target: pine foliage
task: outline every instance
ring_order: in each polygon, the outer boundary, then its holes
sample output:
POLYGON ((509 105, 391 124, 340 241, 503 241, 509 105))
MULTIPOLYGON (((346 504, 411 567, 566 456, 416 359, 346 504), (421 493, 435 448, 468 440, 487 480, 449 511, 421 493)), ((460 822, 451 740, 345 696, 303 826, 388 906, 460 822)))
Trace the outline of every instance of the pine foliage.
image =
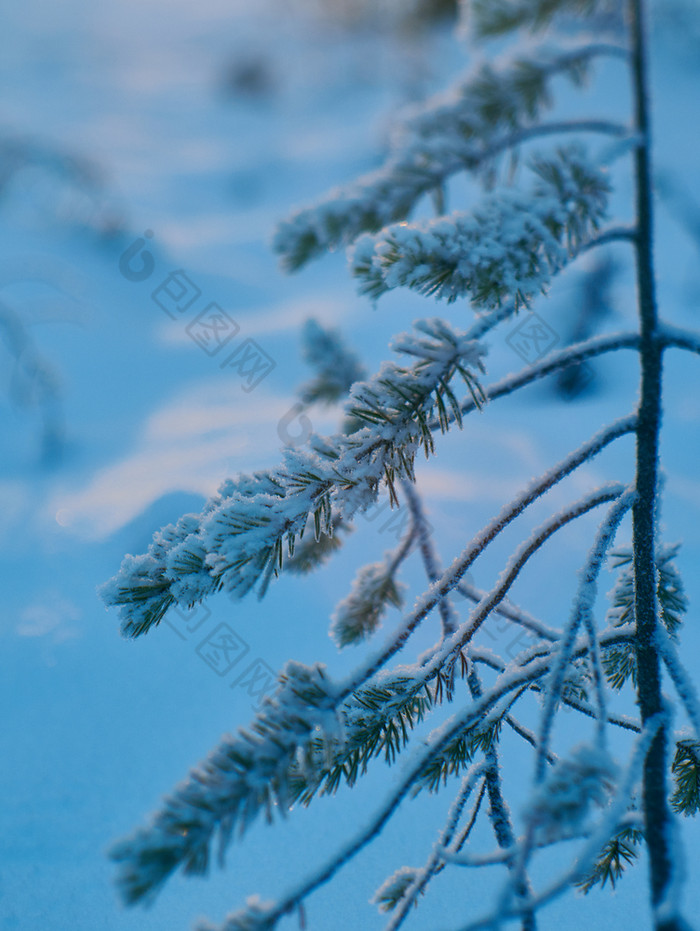
POLYGON ((339 647, 358 642, 372 635, 380 624, 382 616, 390 604, 399 609, 403 602, 400 586, 394 578, 391 565, 384 562, 368 565, 361 569, 349 595, 339 603, 332 619, 331 635, 339 647))
POLYGON ((607 178, 593 167, 579 148, 561 149, 554 158, 540 157, 532 161, 532 169, 539 181, 526 194, 508 190, 491 196, 467 215, 455 214, 423 224, 390 226, 375 237, 364 236, 357 241, 351 260, 352 273, 361 280, 361 291, 376 299, 389 290, 401 286, 451 302, 468 295, 474 308, 491 311, 511 302, 516 309, 527 305, 536 294, 546 291, 553 275, 594 235, 606 213, 608 188, 607 178))
POLYGON ((224 483, 217 496, 208 502, 201 515, 188 515, 157 533, 146 555, 125 557, 118 575, 100 590, 105 604, 120 606, 124 635, 136 638, 159 623, 173 603, 189 606, 222 589, 240 599, 257 586, 261 596, 282 568, 285 552, 291 556, 311 520, 316 541, 324 534, 331 537, 337 519, 351 520, 358 508, 366 508, 376 500, 380 483, 385 482, 393 502, 398 503, 395 484, 402 476, 413 480, 415 455, 420 447, 428 457, 435 449, 430 422, 436 416, 443 432, 455 421, 461 426, 461 411, 451 383, 458 375, 479 404, 484 396, 477 377, 482 373, 484 349, 466 333, 454 331, 443 322, 436 319, 416 322, 417 333, 396 337, 393 349, 417 361, 407 367, 388 362, 370 380, 353 385, 346 411, 371 427, 325 439, 313 436, 310 449, 287 449, 285 464, 278 469, 224 483))
POLYGON ((451 177, 466 170, 490 178, 495 158, 527 137, 527 129, 552 103, 551 83, 558 76, 565 76, 578 87, 585 81, 596 48, 587 43, 555 53, 547 47, 535 49, 531 55, 508 58, 496 66, 488 63, 480 66, 449 91, 408 112, 396 134, 391 155, 383 167, 345 188, 335 190, 316 205, 299 211, 279 226, 273 245, 287 269, 294 271, 325 252, 352 243, 364 232, 376 232, 393 222, 405 220, 424 195, 441 190, 451 177))
MULTIPOLYGON (((656 558, 657 580, 657 594, 660 619, 672 638, 676 637, 688 606, 681 577, 674 563, 680 544, 659 546, 656 558)), ((632 550, 620 549, 610 554, 613 568, 621 569, 617 582, 610 594, 611 607, 608 613, 608 623, 615 628, 634 622, 634 577, 632 565, 632 550)), ((610 685, 619 691, 629 679, 636 688, 637 679, 635 651, 632 643, 614 645, 604 650, 602 658, 604 671, 610 685)))
POLYGON ((631 826, 624 826, 613 835, 605 845, 589 874, 575 883, 586 894, 598 884, 602 887, 608 882, 613 889, 627 867, 635 862, 638 857, 638 848, 643 840, 643 834, 638 828, 631 826))
POLYGON ((349 246, 351 272, 373 301, 400 286, 452 304, 460 299, 475 318, 463 330, 437 318, 420 320, 389 344, 396 356, 368 376, 339 333, 311 321, 305 328, 305 353, 315 377, 300 389, 301 404, 342 404, 342 429, 284 451, 281 465, 226 481, 204 508, 157 532, 146 554, 125 557, 118 574, 101 589, 104 602, 119 609, 124 636, 137 637, 156 627, 172 606, 189 607, 222 590, 235 602, 255 590, 259 596, 283 572, 305 575, 322 567, 381 494, 410 517, 397 546, 361 567, 331 617, 331 635, 338 648, 353 644, 364 657, 355 672, 338 682, 324 665, 288 662, 250 725, 229 736, 162 803, 150 822, 114 848, 120 887, 126 902, 149 902, 173 873, 201 874, 262 817, 269 822, 353 786, 374 766, 402 764, 394 770, 389 794, 351 838, 295 886, 271 902, 252 897, 219 925, 200 924, 203 931, 271 931, 286 914, 303 913, 305 899, 376 837, 403 802, 431 792, 453 793, 446 823, 421 867, 400 867, 380 886, 373 900, 396 930, 426 893, 433 877, 451 867, 505 866, 504 887, 485 916, 476 902, 466 928, 497 927, 514 918, 531 931, 539 907, 568 888, 614 887, 645 842, 654 877, 657 927, 677 931, 682 927, 670 864, 671 812, 693 816, 700 806, 700 702, 675 650, 688 606, 676 562, 680 547, 660 543, 655 523, 659 496, 656 466, 659 356, 671 346, 700 355, 700 336, 657 321, 649 294, 639 294, 640 332, 604 335, 555 352, 494 384, 486 384, 484 336, 517 311, 531 306, 579 255, 616 241, 633 246, 642 290, 652 285, 649 183, 641 0, 629 0, 628 42, 558 38, 553 28, 567 17, 582 30, 618 5, 600 0, 476 0, 462 5, 475 41, 550 30, 547 45, 525 47, 474 69, 449 91, 407 111, 384 166, 281 222, 273 245, 289 271, 332 249, 349 246), (637 352, 644 377, 639 408, 604 427, 506 503, 443 570, 418 487, 419 462, 436 454, 441 434, 539 378, 623 347, 637 352), (536 501, 612 443, 632 433, 636 440, 637 478, 592 489, 551 515, 517 546, 490 589, 478 590, 466 575, 491 543, 536 501), (607 507, 582 565, 569 616, 544 621, 508 599, 511 588, 535 554, 551 547, 560 530, 583 515, 607 507), (602 120, 544 121, 561 76, 580 87, 601 55, 612 55, 632 73, 635 119, 631 127, 602 120), (597 133, 623 140, 614 157, 632 157, 637 202, 633 227, 606 226, 613 192, 605 156, 580 142, 556 144, 520 159, 523 144, 570 134, 597 133), (532 785, 522 817, 510 814, 501 750, 520 740, 534 753, 532 785), (430 193, 443 213, 447 182, 464 171, 472 175, 484 192, 468 209, 413 223, 409 217, 430 193), (696 733, 675 735, 674 761, 662 757, 671 736, 667 703, 659 691, 661 661, 696 733), (561 874, 540 890, 530 876, 541 848, 564 841, 578 846, 561 874), (574 711, 592 732, 586 742, 558 756, 560 710, 574 711), (598 578, 607 558, 618 572, 607 615, 597 607, 598 578), (493 631, 497 619, 526 640, 510 650, 495 635, 487 648, 476 634, 493 631), (612 702, 625 683, 635 687, 640 716, 619 715, 612 702), (487 820, 497 845, 492 853, 475 853, 472 829, 478 819, 487 820), (613 759, 609 732, 616 727, 632 738, 627 759, 613 759), (411 637, 424 623, 434 646, 415 657, 411 637), (620 549, 615 536, 631 511, 632 546, 620 549), (542 709, 534 730, 525 725, 538 699, 542 709), (405 583, 424 588, 410 607, 405 583), (382 646, 373 643, 381 626, 388 632, 382 646), (667 793, 663 773, 674 781, 667 793))
POLYGON ((392 912, 404 898, 408 889, 416 880, 417 870, 407 867, 402 867, 386 880, 374 895, 372 901, 376 903, 382 912, 392 912))
POLYGON ((542 29, 549 25, 554 17, 563 13, 584 16, 592 14, 597 8, 605 5, 599 0, 474 0, 469 5, 469 14, 472 19, 475 36, 482 39, 501 36, 524 27, 534 32, 542 29))
POLYGON ((671 798, 671 804, 675 811, 687 815, 695 815, 700 807, 700 742, 696 740, 682 740, 677 743, 672 769, 675 785, 675 789, 671 798))

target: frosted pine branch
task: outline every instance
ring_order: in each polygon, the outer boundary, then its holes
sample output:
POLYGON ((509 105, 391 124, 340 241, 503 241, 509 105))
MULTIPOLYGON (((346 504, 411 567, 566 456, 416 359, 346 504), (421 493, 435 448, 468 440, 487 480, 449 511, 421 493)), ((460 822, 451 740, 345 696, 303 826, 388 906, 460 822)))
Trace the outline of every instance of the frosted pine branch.
MULTIPOLYGON (((426 863, 422 868, 411 871, 410 881, 404 885, 400 895, 393 905, 394 913, 384 931, 396 931, 404 922, 412 905, 416 904, 417 896, 422 894, 430 881, 444 866, 439 851, 452 843, 463 810, 477 783, 482 778, 487 765, 485 760, 473 764, 465 775, 456 798, 450 808, 445 826, 426 863)), ((386 901, 386 891, 391 883, 395 884, 402 871, 389 878, 375 894, 372 900, 378 902, 386 901)))
MULTIPOLYGON (((459 931, 475 931, 492 927, 494 922, 520 916, 531 910, 535 911, 547 902, 552 900, 571 884, 584 877, 590 872, 602 847, 615 832, 616 826, 624 821, 634 788, 640 777, 644 760, 653 739, 664 722, 664 716, 659 714, 645 723, 644 728, 637 740, 623 777, 618 781, 615 796, 607 807, 597 826, 591 831, 590 836, 571 867, 565 870, 527 903, 510 904, 513 880, 508 883, 496 909, 482 918, 467 923, 459 931)), ((529 846, 526 839, 520 846, 518 853, 522 865, 529 846)))
POLYGON ((473 563, 492 541, 520 514, 534 501, 576 469, 584 462, 588 461, 615 439, 634 431, 636 424, 636 417, 628 417, 620 420, 602 430, 538 479, 534 481, 479 532, 473 538, 463 552, 417 602, 414 608, 386 646, 370 657, 363 667, 349 679, 345 687, 348 694, 365 682, 395 654, 399 651, 419 624, 447 593, 457 586, 473 563))
MULTIPOLYGON (((278 920, 318 887, 329 880, 336 872, 377 835, 419 779, 424 776, 431 762, 466 732, 487 720, 507 711, 513 693, 546 675, 549 668, 550 657, 533 660, 527 667, 507 670, 482 697, 451 717, 445 724, 431 734, 423 748, 417 751, 407 763, 398 784, 366 826, 361 830, 333 856, 278 901, 267 913, 269 920, 278 920), (502 701, 502 713, 496 706, 502 701)), ((217 931, 235 931, 239 926, 230 922, 241 920, 244 911, 230 917, 217 931)), ((588 649, 587 639, 581 638, 574 646, 572 656, 584 655, 588 649)), ((621 636, 617 630, 601 633, 601 646, 614 641, 621 636)), ((604 844, 604 838, 596 842, 595 852, 604 844)), ((655 722, 649 722, 652 727, 652 737, 655 732, 655 722)))
POLYGON ((363 235, 355 244, 351 258, 352 273, 360 280, 360 290, 375 299, 399 286, 451 302, 467 296, 475 309, 494 310, 512 302, 516 310, 547 289, 552 277, 565 266, 578 249, 593 236, 606 214, 609 182, 578 147, 568 147, 552 158, 534 158, 530 164, 539 181, 526 193, 508 188, 487 197, 468 214, 455 214, 426 223, 391 225, 375 236, 363 235))
POLYGON ((553 78, 563 74, 578 85, 585 79, 591 59, 610 50, 608 45, 589 42, 562 52, 540 47, 526 57, 507 58, 498 64, 481 66, 453 88, 406 113, 394 140, 393 151, 384 166, 348 186, 334 189, 315 206, 300 210, 278 226, 273 245, 288 269, 296 270, 312 258, 355 241, 363 232, 375 232, 390 223, 405 219, 421 196, 442 186, 449 177, 463 170, 476 171, 493 160, 497 155, 541 135, 572 132, 597 132, 622 137, 627 131, 623 126, 602 120, 561 121, 548 124, 534 123, 538 115, 552 104, 550 85, 553 78))
MULTIPOLYGON (((399 569, 417 541, 428 584, 387 638, 341 681, 332 681, 323 666, 289 663, 250 726, 224 740, 166 799, 149 823, 114 850, 126 901, 148 901, 175 870, 199 874, 259 817, 270 820, 358 781, 373 765, 402 763, 386 797, 360 829, 274 902, 251 898, 218 931, 270 931, 295 911, 304 925, 304 900, 372 842, 408 798, 463 783, 423 867, 402 867, 379 888, 378 901, 397 930, 432 879, 452 861, 475 866, 502 864, 510 874, 492 911, 467 927, 499 927, 514 918, 531 931, 539 908, 571 885, 612 884, 634 852, 641 815, 651 872, 652 910, 656 931, 682 931, 677 897, 682 874, 671 809, 690 815, 700 809, 700 702, 674 645, 687 604, 673 558, 677 549, 658 543, 658 456, 665 349, 678 348, 700 355, 699 335, 659 322, 654 296, 653 217, 643 0, 625 0, 630 49, 595 38, 555 48, 527 45, 517 53, 474 69, 450 90, 406 112, 383 167, 289 218, 276 232, 275 247, 290 270, 327 250, 353 244, 351 265, 363 291, 375 299, 398 286, 451 302, 465 297, 477 314, 466 333, 433 318, 393 341, 400 355, 367 379, 336 333, 309 323, 305 347, 317 377, 301 390, 305 402, 335 403, 347 394, 345 431, 330 437, 312 436, 304 449, 288 449, 278 467, 227 481, 203 509, 158 532, 146 554, 126 557, 119 574, 102 591, 106 603, 120 606, 124 633, 134 637, 157 625, 173 604, 191 605, 222 589, 237 600, 253 590, 262 596, 280 571, 308 571, 336 550, 339 537, 385 488, 392 506, 403 493, 412 522, 397 547, 361 570, 331 622, 338 644, 362 641, 376 630, 388 605, 400 606, 399 569), (607 426, 533 481, 466 542, 443 571, 415 485, 418 454, 434 455, 437 436, 478 408, 570 365, 620 349, 633 349, 641 362, 640 412, 607 426), (639 332, 600 336, 559 351, 483 389, 483 337, 548 289, 556 274, 585 253, 620 241, 632 244, 637 273, 639 332), (516 546, 490 590, 480 591, 464 578, 472 565, 517 517, 609 444, 634 434, 637 471, 634 487, 612 482, 551 514, 516 546), (567 524, 612 501, 585 560, 568 621, 560 631, 506 600, 529 561, 567 524), (605 118, 543 120, 560 77, 581 85, 598 55, 619 57, 630 70, 633 106, 629 127, 605 118), (533 793, 517 838, 501 784, 501 737, 534 749, 533 793), (611 187, 606 165, 622 155, 631 156, 635 201, 633 225, 604 224, 611 187), (621 521, 632 507, 633 549, 610 554, 620 571, 603 631, 594 616, 599 574, 621 521), (468 171, 485 192, 469 211, 409 224, 411 212, 427 194, 443 213, 446 195, 461 191, 451 178, 468 171), (556 755, 551 747, 556 710, 562 705, 593 720, 591 745, 556 755), (661 696, 663 661, 697 734, 677 733, 669 809, 666 749, 672 707, 661 696), (533 635, 509 660, 474 642, 497 614, 533 635), (577 844, 577 858, 533 892, 527 873, 542 847, 561 840, 577 844), (499 851, 461 857, 485 798, 499 851), (641 721, 610 710, 605 684, 618 687, 633 680, 641 721), (441 622, 442 638, 413 660, 409 638, 427 618, 441 622), (529 160, 529 171, 518 168, 523 146, 566 134, 575 144, 529 160), (608 726, 634 734, 634 749, 624 768, 608 755, 608 726), (585 134, 604 134, 604 150, 589 158, 579 140, 585 134), (522 724, 535 696, 543 702, 536 732, 522 724), (454 609, 457 592, 476 602, 463 615, 454 609), (416 726, 441 719, 425 740, 416 726), (478 792, 464 827, 467 800, 478 792)), ((476 38, 540 31, 557 19, 595 34, 606 14, 622 29, 619 6, 606 0, 472 0, 470 28, 476 38)))
MULTIPOLYGON (((593 338, 549 353, 539 362, 527 366, 517 374, 509 375, 490 385, 484 386, 484 392, 489 401, 512 394, 526 385, 531 384, 571 364, 621 349, 630 349, 637 350, 639 345, 639 335, 634 333, 619 333, 593 338)), ((461 406, 462 414, 469 414, 477 405, 469 398, 461 406)))
MULTIPOLYGON (((404 481, 402 487, 417 530, 421 555, 428 581, 432 583, 438 580, 442 573, 438 557, 419 495, 411 483, 404 481)), ((442 623, 443 637, 447 637, 454 632, 458 624, 457 616, 448 598, 442 598, 438 604, 438 609, 442 623)))
MULTIPOLYGON (((521 626, 543 639, 549 641, 556 641, 561 634, 559 630, 550 626, 535 618, 523 609, 504 598, 494 610, 494 613, 501 615, 513 623, 521 626)), ((473 602, 478 603, 486 596, 487 592, 462 580, 457 587, 458 591, 473 602)))
POLYGON ((671 636, 662 626, 657 626, 656 636, 659 643, 659 650, 683 705, 695 731, 696 737, 700 740, 700 701, 693 683, 678 655, 671 636))
POLYGON ((517 29, 526 28, 533 32, 544 29, 559 14, 573 14, 586 17, 607 5, 601 0, 473 0, 469 5, 468 21, 476 38, 482 39, 500 36, 517 29))
MULTIPOLYGON (((383 562, 367 565, 359 571, 349 595, 339 603, 331 620, 330 634, 337 646, 342 647, 352 643, 357 643, 373 634, 381 623, 381 618, 390 604, 399 609, 403 602, 402 591, 405 587, 396 581, 391 570, 390 559, 383 562)), ((413 538, 412 532, 409 538, 409 546, 413 538)))
MULTIPOLYGON (((593 607, 597 593, 597 581, 603 562, 620 522, 631 507, 636 497, 635 490, 629 490, 612 505, 597 534, 595 541, 580 575, 580 580, 569 620, 548 685, 542 719, 536 765, 537 780, 544 778, 545 754, 548 749, 555 711, 561 695, 566 671, 570 660, 570 651, 580 625, 585 624, 589 633, 589 642, 594 638, 597 652, 597 638, 591 636, 592 624, 591 620, 593 607)), ((600 707, 601 728, 605 718, 604 707, 600 707)))
MULTIPOLYGON (((508 665, 490 649, 472 646, 470 650, 470 659, 474 662, 483 664, 499 672, 505 671, 508 665)), ((561 703, 595 720, 599 713, 595 707, 568 692, 561 695, 561 703)), ((611 649, 615 646, 631 644, 633 640, 633 627, 628 625, 623 635, 615 638, 613 629, 608 629, 599 639, 599 643, 606 649, 611 649)), ((629 716, 608 712, 606 721, 610 724, 635 733, 641 733, 641 723, 629 716)), ((534 647, 514 657, 513 663, 523 666, 535 659, 549 655, 550 650, 543 650, 539 647, 534 647)), ((535 683, 530 686, 533 691, 542 692, 542 685, 535 683)), ((532 746, 539 747, 539 741, 533 734, 532 746)), ((549 762, 551 754, 548 750, 547 757, 549 762)))
POLYGON ((477 606, 466 623, 461 626, 459 633, 459 646, 469 642, 481 625, 501 601, 515 580, 527 560, 555 533, 568 523, 601 504, 618 498, 625 487, 618 483, 611 484, 588 495, 567 509, 563 509, 535 530, 523 544, 517 548, 500 577, 497 584, 477 606))
POLYGON ((227 482, 200 515, 189 515, 158 533, 145 556, 126 556, 119 574, 100 590, 107 605, 120 605, 123 633, 137 637, 159 622, 172 603, 191 605, 222 589, 239 599, 259 583, 259 593, 263 595, 270 581, 282 568, 285 548, 291 555, 311 520, 315 536, 332 535, 338 518, 348 520, 375 501, 382 480, 395 501, 394 480, 403 476, 413 480, 413 465, 417 451, 434 452, 434 440, 428 422, 436 416, 443 431, 449 428, 448 409, 461 425, 460 406, 450 384, 457 374, 477 400, 481 396, 477 378, 481 370, 483 350, 478 343, 436 319, 416 322, 417 333, 398 336, 393 343, 395 351, 418 360, 408 367, 386 362, 371 380, 354 385, 347 411, 371 426, 327 439, 312 437, 312 449, 285 450, 285 464, 276 470, 227 482))
POLYGON ((667 347, 682 348, 696 354, 700 354, 700 334, 693 331, 673 326, 667 323, 662 323, 659 328, 660 332, 660 337, 667 347))

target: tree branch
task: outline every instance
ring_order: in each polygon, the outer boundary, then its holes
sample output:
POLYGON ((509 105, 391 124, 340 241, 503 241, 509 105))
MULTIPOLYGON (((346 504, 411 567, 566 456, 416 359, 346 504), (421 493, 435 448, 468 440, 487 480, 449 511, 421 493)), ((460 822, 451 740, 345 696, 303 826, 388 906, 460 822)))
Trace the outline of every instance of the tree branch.
POLYGON ((634 431, 636 424, 636 417, 626 417, 605 428, 529 486, 478 533, 440 578, 419 598, 415 607, 388 643, 366 661, 364 665, 344 683, 339 686, 339 701, 343 700, 367 680, 401 649, 413 631, 446 594, 455 588, 471 565, 497 535, 535 500, 577 468, 581 464, 594 456, 608 444, 619 437, 634 431))
POLYGON ((700 354, 700 334, 693 331, 674 326, 667 323, 659 324, 658 331, 659 337, 663 347, 681 348, 687 350, 696 354, 700 354))
MULTIPOLYGON (((635 128, 643 141, 634 152, 634 171, 637 238, 635 245, 638 308, 640 321, 641 386, 637 435, 636 478, 637 499, 633 507, 633 532, 634 599, 637 636, 636 640, 637 692, 643 724, 658 717, 663 707, 659 658, 656 633, 659 627, 657 608, 655 546, 658 485, 658 464, 662 385, 662 347, 657 333, 658 320, 653 259, 653 203, 651 183, 651 133, 647 85, 647 57, 643 1, 627 0, 632 49, 631 73, 635 128)), ((652 902, 656 931, 680 931, 682 924, 673 904, 660 915, 660 906, 665 906, 667 890, 673 886, 674 860, 670 827, 672 820, 666 790, 666 728, 663 724, 657 730, 645 760, 642 791, 646 841, 649 857, 652 902)))
MULTIPOLYGON (((580 581, 569 621, 562 639, 548 686, 542 716, 540 737, 535 772, 536 783, 544 779, 545 755, 548 748, 556 708, 562 693, 566 671, 570 662, 570 655, 579 626, 590 619, 597 591, 597 579, 604 559, 613 540, 620 522, 635 501, 636 495, 634 491, 628 491, 616 500, 597 532, 595 541, 580 575, 580 581)), ((604 706, 600 710, 600 725, 602 729, 606 718, 604 706)), ((589 629, 589 642, 596 639, 594 630, 592 637, 589 629)))
MULTIPOLYGON (((541 638, 552 642, 556 641, 562 635, 560 631, 535 618, 523 609, 508 600, 504 600, 493 611, 515 624, 519 625, 535 634, 541 638)), ((462 580, 456 588, 462 594, 473 602, 478 603, 486 596, 487 592, 473 585, 462 580)))
MULTIPOLYGON (((596 337, 551 353, 546 356, 539 362, 529 366, 514 375, 509 375, 484 389, 488 401, 508 395, 519 389, 573 363, 577 363, 602 354, 620 349, 639 349, 639 336, 635 333, 619 333, 605 336, 596 337)), ((476 409, 476 405, 472 399, 467 399, 460 405, 461 413, 466 414, 476 409)), ((439 425, 436 420, 429 425, 436 430, 439 425)))
MULTIPOLYGON (((639 736, 625 775, 614 798, 607 808, 597 828, 590 833, 590 838, 577 858, 574 866, 566 871, 527 903, 511 905, 502 900, 497 910, 460 928, 460 931, 477 931, 477 929, 491 929, 507 918, 516 918, 531 910, 535 911, 562 892, 580 877, 586 873, 598 855, 602 846, 609 840, 616 824, 625 819, 628 804, 650 746, 663 723, 664 715, 660 714, 645 723, 643 732, 639 736)), ((521 857, 523 852, 521 847, 516 854, 521 857)))
MULTIPOLYGON (((485 760, 471 766, 464 778, 458 794, 449 811, 447 822, 426 863, 404 894, 393 915, 384 931, 396 931, 404 922, 409 913, 410 909, 417 897, 425 888, 434 875, 442 868, 441 858, 438 852, 442 847, 447 847, 451 842, 455 832, 457 824, 470 795, 476 783, 482 776, 487 766, 485 760)), ((482 793, 480 792, 475 809, 478 810, 482 793)), ((473 824, 471 817, 469 822, 473 824)))
POLYGON ((556 532, 568 523, 603 503, 619 498, 625 487, 618 483, 614 483, 589 495, 544 523, 530 537, 514 554, 495 587, 476 608, 467 623, 462 625, 459 631, 458 645, 462 646, 470 640, 486 618, 505 595, 527 560, 556 532))

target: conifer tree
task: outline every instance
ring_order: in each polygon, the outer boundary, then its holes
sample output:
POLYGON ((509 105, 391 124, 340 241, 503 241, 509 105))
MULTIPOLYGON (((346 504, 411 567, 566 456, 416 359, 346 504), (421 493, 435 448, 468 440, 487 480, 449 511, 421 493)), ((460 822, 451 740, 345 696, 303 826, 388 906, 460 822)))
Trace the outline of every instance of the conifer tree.
POLYGON ((271 902, 252 897, 213 930, 272 930, 378 835, 399 807, 421 792, 450 792, 453 804, 421 866, 405 866, 378 881, 375 902, 394 930, 412 916, 435 876, 445 869, 504 866, 503 888, 493 903, 475 902, 460 928, 500 927, 510 919, 534 930, 542 906, 573 887, 613 886, 647 848, 652 925, 659 931, 687 928, 680 911, 681 876, 674 831, 676 814, 694 815, 700 804, 700 704, 677 651, 687 604, 675 560, 678 547, 659 539, 659 445, 663 357, 671 348, 700 354, 700 336, 662 321, 656 307, 645 6, 641 0, 468 0, 463 13, 475 42, 514 40, 515 52, 478 66, 448 92, 412 109, 384 166, 291 217, 279 226, 274 245, 287 269, 294 271, 333 247, 350 246, 350 266, 362 292, 376 301, 395 287, 465 305, 463 330, 437 317, 419 321, 392 342, 393 358, 368 378, 334 333, 311 326, 307 356, 317 374, 302 396, 331 402, 346 395, 344 427, 334 436, 313 435, 305 447, 288 449, 280 466, 227 481, 203 510, 157 532, 146 554, 126 557, 119 573, 101 591, 106 604, 119 607, 124 635, 135 638, 155 628, 173 605, 190 606, 223 589, 236 600, 255 590, 260 596, 284 572, 311 573, 334 555, 357 517, 383 494, 407 508, 411 518, 403 538, 383 560, 362 567, 330 622, 339 648, 373 639, 383 619, 394 628, 345 681, 334 681, 324 666, 289 662, 250 727, 228 737, 168 796, 150 822, 114 848, 121 891, 127 903, 149 902, 174 872, 204 873, 217 840, 220 856, 262 814, 271 820, 294 805, 354 784, 372 766, 404 761, 399 777, 367 822, 328 859, 271 902), (595 357, 631 350, 639 360, 640 401, 536 478, 474 535, 446 568, 441 565, 416 482, 420 458, 432 456, 446 431, 469 426, 469 418, 544 377, 595 357), (584 254, 614 241, 627 245, 635 266, 638 328, 588 338, 488 384, 484 337, 534 303, 559 273, 584 254), (627 435, 635 440, 629 480, 593 488, 550 516, 518 546, 490 591, 477 590, 467 572, 494 540, 535 502, 603 450, 627 435), (567 525, 593 510, 603 515, 583 560, 568 617, 548 624, 508 599, 509 590, 534 556, 567 525), (600 119, 546 120, 557 77, 580 85, 602 57, 613 58, 630 79, 633 112, 627 125, 600 119), (527 815, 517 824, 506 801, 500 750, 506 740, 524 741, 532 749, 532 785, 527 815), (634 222, 626 226, 609 220, 610 161, 627 159, 634 177, 634 222), (479 645, 475 635, 498 618, 528 632, 532 644, 511 658, 479 645), (552 730, 563 708, 591 721, 591 741, 558 756, 552 730), (483 197, 464 212, 445 212, 445 191, 453 177, 466 171, 483 184, 483 197), (411 608, 403 602, 402 567, 413 550, 419 553, 426 587, 411 608), (562 843, 562 869, 543 885, 530 878, 541 848, 562 843), (410 659, 412 633, 431 618, 440 624, 440 639, 428 652, 410 659), (600 572, 608 564, 619 574, 606 614, 596 603, 600 572), (494 849, 472 850, 472 829, 479 818, 491 822, 494 849), (429 222, 409 219, 426 195, 433 197, 442 214, 429 222), (618 714, 612 704, 621 689, 636 696, 638 716, 618 714), (503 167, 504 156, 515 162, 525 143, 540 147, 515 172, 503 167), (540 703, 539 724, 532 730, 520 718, 534 695, 540 703), (611 731, 631 736, 630 753, 614 757, 611 731), (693 733, 673 731, 672 706, 687 717, 693 733), (414 739, 413 729, 432 718, 438 723, 426 738, 414 739), (631 515, 631 542, 618 540, 620 528, 631 515), (662 695, 663 683, 675 692, 671 702, 662 695))

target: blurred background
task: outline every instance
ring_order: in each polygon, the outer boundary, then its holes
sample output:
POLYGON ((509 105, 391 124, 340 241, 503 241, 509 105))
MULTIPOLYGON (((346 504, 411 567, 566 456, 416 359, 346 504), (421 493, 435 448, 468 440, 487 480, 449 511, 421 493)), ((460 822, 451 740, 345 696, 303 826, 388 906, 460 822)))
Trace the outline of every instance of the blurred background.
MULTIPOLYGON (((209 881, 174 879, 150 911, 124 911, 113 889, 108 847, 135 826, 224 732, 249 722, 260 698, 238 674, 253 663, 272 674, 288 659, 327 662, 336 675, 355 665, 359 654, 339 656, 327 635, 328 619, 368 552, 378 559, 394 540, 383 516, 366 518, 327 572, 279 581, 262 604, 215 598, 205 610, 174 616, 136 644, 119 638, 117 617, 102 607, 95 589, 115 573, 124 554, 144 552, 155 529, 200 506, 226 477, 276 464, 295 426, 296 389, 309 376, 302 360, 301 328, 309 317, 341 330, 372 372, 387 355, 387 341, 417 318, 443 312, 430 301, 396 292, 375 308, 356 294, 342 254, 331 255, 295 276, 284 276, 269 245, 276 224, 295 208, 381 164, 402 109, 439 91, 468 67, 473 53, 455 31, 457 5, 449 0, 122 0, 109 4, 9 0, 3 6, 0 51, 0 492, 2 753, 0 765, 0 929, 71 931, 187 928, 200 913, 219 920, 251 893, 277 894, 349 834, 361 812, 370 813, 388 778, 381 766, 343 800, 326 799, 273 830, 259 824, 209 881), (225 621, 245 646, 246 663, 224 672, 202 644, 225 621)), ((523 482, 633 403, 634 361, 626 359, 537 388, 517 407, 475 419, 466 434, 448 437, 420 479, 447 560, 523 482)), ((700 26, 691 2, 659 1, 654 57, 661 295, 672 321, 696 325, 700 288, 700 189, 696 100, 700 61, 700 26)), ((368 897, 400 864, 421 863, 447 799, 439 795, 402 814, 371 851, 311 900, 308 928, 367 929, 384 925, 368 897)), ((627 255, 614 249, 583 277, 574 269, 554 290, 547 316, 564 344, 609 325, 622 330, 633 318, 627 255)), ((700 504, 697 468, 700 398, 694 361, 674 357, 667 414, 668 524, 679 524, 700 504)), ((611 925, 646 927, 643 877, 629 876, 615 898, 590 896, 566 927, 588 928, 603 905, 611 925)), ((414 927, 455 925, 474 891, 462 877, 442 878, 443 895, 426 905, 414 927)), ((604 70, 578 108, 623 115, 628 93, 617 72, 604 70)), ((516 594, 554 623, 572 593, 558 584, 531 584, 516 594)), ((628 470, 630 448, 623 447, 561 487, 562 504, 581 485, 628 470)), ((555 577, 573 576, 595 518, 563 533, 555 577)), ((697 606, 700 523, 689 524, 679 564, 697 606)), ((488 369, 496 377, 523 364, 505 340, 493 338, 488 369)), ((490 556, 476 582, 486 584, 517 540, 518 528, 490 556)), ((318 433, 336 429, 339 412, 318 406, 308 412, 318 433)), ((470 319, 465 307, 447 311, 457 326, 470 319)), ((556 902, 549 912, 553 928, 567 914, 556 902)), ((452 208, 468 207, 471 188, 466 186, 452 208)))

